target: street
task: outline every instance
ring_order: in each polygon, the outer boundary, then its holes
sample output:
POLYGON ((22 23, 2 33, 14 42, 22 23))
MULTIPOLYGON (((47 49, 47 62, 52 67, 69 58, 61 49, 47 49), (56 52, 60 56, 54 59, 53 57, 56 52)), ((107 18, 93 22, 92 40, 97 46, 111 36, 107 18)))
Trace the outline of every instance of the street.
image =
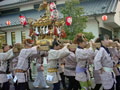
POLYGON ((33 87, 32 82, 31 84, 31 81, 29 85, 31 90, 52 90, 52 85, 48 85, 51 87, 48 89, 46 89, 41 87, 37 88, 33 87))
MULTIPOLYGON (((32 84, 34 82, 30 82, 29 85, 31 90, 52 90, 52 85, 48 85, 51 87, 49 89, 41 88, 42 87, 36 88, 34 88, 32 84)), ((10 87, 10 90, 14 90, 14 86, 12 84, 10 87)))

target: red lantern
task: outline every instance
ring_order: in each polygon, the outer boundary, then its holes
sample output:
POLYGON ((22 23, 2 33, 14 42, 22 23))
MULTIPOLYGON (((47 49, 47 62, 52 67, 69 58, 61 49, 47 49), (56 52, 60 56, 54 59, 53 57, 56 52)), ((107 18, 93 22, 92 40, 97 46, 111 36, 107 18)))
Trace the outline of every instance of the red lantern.
POLYGON ((11 23, 8 19, 8 21, 6 21, 6 25, 9 25, 7 26, 11 25, 11 23))
POLYGON ((53 2, 51 2, 50 5, 50 9, 51 13, 56 7, 56 4, 53 2))
POLYGON ((27 20, 26 20, 25 16, 19 16, 20 20, 20 23, 25 26, 27 24, 27 20))
POLYGON ((106 21, 108 19, 107 16, 108 15, 103 15, 102 18, 103 21, 106 21))
POLYGON ((66 18, 66 25, 69 26, 72 24, 72 18, 73 17, 69 16, 66 18))

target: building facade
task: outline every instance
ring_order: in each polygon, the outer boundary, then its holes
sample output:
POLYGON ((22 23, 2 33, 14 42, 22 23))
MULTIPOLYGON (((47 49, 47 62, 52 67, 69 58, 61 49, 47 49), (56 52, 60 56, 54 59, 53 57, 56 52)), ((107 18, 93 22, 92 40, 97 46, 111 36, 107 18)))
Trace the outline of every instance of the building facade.
MULTIPOLYGON (((43 10, 39 12, 38 10, 39 4, 43 2, 43 0, 4 0, 0 2, 0 48, 3 43, 9 43, 7 44, 12 45, 15 43, 22 43, 22 41, 26 38, 30 38, 29 35, 29 25, 27 25, 24 27, 20 24, 19 15, 21 14, 25 16, 27 18, 32 18, 37 19, 42 15, 43 15, 45 11, 43 10), (8 19, 11 23, 11 25, 9 25, 9 26, 5 24, 8 19)), ((95 38, 97 38, 99 34, 109 34, 111 38, 111 40, 115 36, 118 38, 120 38, 120 1, 118 0, 86 0, 80 3, 80 4, 84 9, 85 14, 84 15, 88 16, 88 20, 86 29, 84 30, 87 32, 91 32, 94 34, 95 38), (107 21, 103 21, 102 18, 103 15, 107 15, 108 16, 108 20, 107 21)), ((63 16, 60 12, 60 8, 64 6, 65 0, 47 0, 48 2, 53 1, 57 4, 57 8, 59 12, 59 17, 62 18, 63 16)))

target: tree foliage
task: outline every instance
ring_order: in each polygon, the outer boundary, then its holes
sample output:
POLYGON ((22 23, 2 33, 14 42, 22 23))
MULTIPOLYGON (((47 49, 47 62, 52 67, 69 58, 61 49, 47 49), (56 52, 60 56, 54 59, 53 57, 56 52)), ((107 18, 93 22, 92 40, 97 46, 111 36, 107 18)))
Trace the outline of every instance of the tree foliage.
POLYGON ((65 3, 65 7, 61 8, 61 13, 62 13, 64 17, 64 21, 66 21, 66 17, 69 16, 73 17, 72 18, 72 22, 71 26, 64 25, 64 28, 66 32, 67 36, 66 40, 67 39, 73 40, 73 39, 75 36, 77 34, 81 32, 81 33, 85 33, 84 34, 89 36, 88 39, 88 40, 94 38, 93 34, 91 33, 84 32, 85 27, 86 29, 87 16, 84 16, 84 11, 82 7, 80 5, 80 1, 78 0, 67 0, 65 3))

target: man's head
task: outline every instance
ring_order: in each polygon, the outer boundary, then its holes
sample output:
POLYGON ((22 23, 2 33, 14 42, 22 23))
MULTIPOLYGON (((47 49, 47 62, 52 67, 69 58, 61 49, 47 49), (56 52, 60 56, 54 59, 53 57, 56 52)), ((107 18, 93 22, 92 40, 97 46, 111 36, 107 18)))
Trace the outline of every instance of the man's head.
POLYGON ((58 50, 62 48, 62 45, 60 41, 58 40, 54 40, 52 44, 51 50, 52 49, 58 50))
POLYGON ((20 53, 20 52, 23 47, 24 46, 20 43, 15 43, 14 45, 13 52, 16 53, 20 53))
POLYGON ((102 39, 101 41, 102 45, 106 47, 108 47, 110 43, 109 36, 108 35, 104 35, 103 41, 102 39))
POLYGON ((87 39, 86 38, 84 34, 80 33, 78 34, 77 34, 74 40, 74 43, 79 45, 84 48, 88 45, 87 39))
POLYGON ((27 48, 31 48, 33 45, 33 40, 29 39, 25 39, 24 42, 24 47, 27 48))
POLYGON ((7 44, 3 44, 2 48, 4 53, 5 52, 6 52, 12 48, 7 44))

